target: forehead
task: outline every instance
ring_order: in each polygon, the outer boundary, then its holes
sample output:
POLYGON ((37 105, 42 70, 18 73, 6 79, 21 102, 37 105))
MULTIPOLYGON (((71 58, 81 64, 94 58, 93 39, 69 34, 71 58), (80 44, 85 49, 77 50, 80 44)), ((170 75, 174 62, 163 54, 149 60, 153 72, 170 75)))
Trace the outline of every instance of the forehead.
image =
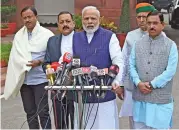
POLYGON ((59 20, 72 20, 71 15, 69 14, 63 14, 59 16, 59 20))
POLYGON ((136 15, 138 16, 147 16, 148 14, 148 12, 141 12, 136 15))
POLYGON ((98 17, 98 13, 97 10, 91 9, 87 9, 89 10, 85 10, 83 14, 83 17, 98 17))
POLYGON ((147 21, 160 21, 160 19, 158 15, 153 15, 155 16, 149 16, 147 19, 147 21))
POLYGON ((33 11, 29 9, 27 10, 22 13, 22 16, 34 15, 33 11))

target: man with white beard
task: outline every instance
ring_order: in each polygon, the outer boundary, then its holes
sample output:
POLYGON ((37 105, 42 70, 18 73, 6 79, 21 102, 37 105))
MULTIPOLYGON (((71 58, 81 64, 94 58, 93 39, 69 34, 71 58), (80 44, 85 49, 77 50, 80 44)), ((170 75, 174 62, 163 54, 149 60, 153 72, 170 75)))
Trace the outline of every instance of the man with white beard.
MULTIPOLYGON (((82 22, 84 31, 74 34, 73 41, 73 55, 75 56, 79 56, 82 63, 88 66, 92 66, 91 65, 95 66, 99 69, 108 68, 113 64, 115 64, 119 66, 120 70, 120 72, 116 77, 112 84, 112 91, 108 90, 104 98, 99 98, 99 99, 94 95, 93 94, 90 98, 89 96, 85 102, 84 108, 86 108, 84 115, 85 115, 84 120, 85 118, 85 129, 118 129, 119 127, 118 111, 116 101, 116 96, 115 92, 122 95, 124 89, 120 88, 121 77, 123 65, 123 61, 118 39, 114 33, 99 26, 100 22, 100 13, 98 9, 96 7, 92 6, 86 6, 82 11, 82 22), (93 111, 91 111, 89 115, 88 108, 93 111), (85 117, 88 116, 88 119, 85 117)), ((75 109, 77 109, 77 103, 75 103, 75 109)), ((77 121, 75 124, 75 128, 77 128, 77 121)), ((101 84, 96 84, 99 85, 101 84)))

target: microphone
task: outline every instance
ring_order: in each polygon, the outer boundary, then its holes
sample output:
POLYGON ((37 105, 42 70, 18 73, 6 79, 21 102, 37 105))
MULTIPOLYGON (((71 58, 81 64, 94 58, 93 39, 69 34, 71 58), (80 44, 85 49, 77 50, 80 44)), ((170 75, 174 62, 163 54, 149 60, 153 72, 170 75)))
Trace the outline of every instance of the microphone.
POLYGON ((98 95, 96 96, 99 97, 99 95, 100 94, 96 93, 95 86, 97 85, 96 81, 97 83, 97 67, 91 65, 90 68, 91 72, 90 73, 90 79, 91 77, 90 81, 92 81, 93 85, 94 83, 93 90, 94 95, 98 95))
MULTIPOLYGON (((63 65, 64 64, 59 64, 59 65, 56 70, 56 75, 55 84, 57 84, 58 80, 59 77, 62 71, 63 65)), ((59 84, 59 83, 58 82, 58 84, 59 84)))
POLYGON ((107 86, 112 83, 112 82, 115 78, 119 72, 119 68, 118 65, 113 65, 109 68, 108 77, 107 86))
POLYGON ((73 67, 78 68, 80 67, 80 58, 78 56, 74 56, 72 60, 72 65, 73 67))
POLYGON ((66 52, 63 56, 63 64, 62 62, 63 66, 62 69, 59 74, 56 75, 59 77, 55 78, 57 79, 57 84, 60 85, 62 81, 62 78, 64 74, 66 67, 67 64, 71 62, 72 58, 72 55, 70 53, 66 52), (59 75, 60 76, 58 76, 58 75, 59 75))
POLYGON ((73 77, 80 75, 84 74, 83 73, 82 68, 75 68, 77 69, 72 69, 72 76, 75 76, 73 77))
POLYGON ((99 78, 101 82, 101 86, 104 86, 105 85, 104 78, 105 80, 105 76, 108 72, 108 68, 103 68, 105 69, 98 69, 97 72, 99 78))
POLYGON ((92 71, 90 74, 92 80, 95 86, 97 85, 96 82, 98 78, 96 77, 98 76, 97 73, 98 72, 92 71))
POLYGON ((76 68, 72 73, 73 76, 73 72, 75 74, 76 73, 75 77, 76 76, 77 76, 79 84, 81 85, 79 86, 83 86, 83 84, 81 76, 83 74, 82 69, 83 68, 79 68, 80 66, 80 58, 78 56, 74 56, 72 62, 72 67, 73 65, 75 69, 76 68))
POLYGON ((61 65, 57 62, 52 62, 51 64, 51 68, 53 68, 56 73, 57 68, 61 65))
POLYGON ((53 86, 54 83, 54 72, 52 67, 51 69, 51 65, 47 65, 46 68, 47 80, 48 78, 53 86))
POLYGON ((64 85, 71 85, 71 81, 72 83, 71 79, 70 70, 72 67, 72 63, 71 62, 67 64, 66 67, 63 77, 62 82, 61 84, 64 85))
POLYGON ((92 65, 90 67, 90 75, 89 73, 90 77, 90 81, 93 81, 92 77, 91 79, 91 74, 92 72, 96 72, 97 74, 97 67, 96 67, 92 65))
POLYGON ((100 80, 101 86, 100 84, 99 94, 101 98, 104 98, 106 94, 106 92, 104 91, 102 91, 102 86, 105 86, 106 85, 105 81, 105 77, 107 73, 108 75, 108 68, 103 68, 105 69, 98 69, 97 72, 98 76, 100 80))
POLYGON ((90 67, 82 67, 82 71, 84 76, 85 81, 85 85, 89 86, 90 84, 89 85, 88 74, 89 76, 91 69, 90 71, 90 67))
POLYGON ((73 69, 72 72, 72 76, 79 78, 78 79, 79 84, 82 85, 83 85, 83 84, 81 77, 82 73, 83 75, 82 68, 75 68, 77 69, 73 69))

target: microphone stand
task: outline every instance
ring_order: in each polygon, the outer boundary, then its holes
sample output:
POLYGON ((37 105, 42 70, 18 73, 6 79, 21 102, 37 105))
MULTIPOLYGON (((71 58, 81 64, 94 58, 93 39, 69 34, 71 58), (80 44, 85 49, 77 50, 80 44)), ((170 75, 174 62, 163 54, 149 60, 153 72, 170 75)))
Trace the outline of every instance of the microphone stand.
MULTIPOLYGON (((84 129, 83 118, 83 100, 82 96, 83 92, 83 85, 82 81, 80 81, 79 81, 81 88, 82 89, 78 91, 78 105, 79 119, 79 129, 84 129)), ((81 80, 80 78, 82 77, 79 78, 79 75, 78 78, 78 79, 81 80)))

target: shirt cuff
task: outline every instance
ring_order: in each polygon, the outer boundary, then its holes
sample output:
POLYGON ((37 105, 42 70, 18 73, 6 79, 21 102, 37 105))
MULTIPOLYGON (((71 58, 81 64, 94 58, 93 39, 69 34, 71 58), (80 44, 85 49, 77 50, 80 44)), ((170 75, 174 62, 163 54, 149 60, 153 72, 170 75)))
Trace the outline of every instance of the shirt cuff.
POLYGON ((136 79, 135 82, 136 88, 138 85, 141 81, 138 79, 136 79))
POLYGON ((112 83, 113 85, 114 83, 119 86, 120 84, 120 82, 118 80, 114 79, 114 81, 112 83))
POLYGON ((153 81, 150 82, 153 88, 156 88, 155 82, 153 81))

